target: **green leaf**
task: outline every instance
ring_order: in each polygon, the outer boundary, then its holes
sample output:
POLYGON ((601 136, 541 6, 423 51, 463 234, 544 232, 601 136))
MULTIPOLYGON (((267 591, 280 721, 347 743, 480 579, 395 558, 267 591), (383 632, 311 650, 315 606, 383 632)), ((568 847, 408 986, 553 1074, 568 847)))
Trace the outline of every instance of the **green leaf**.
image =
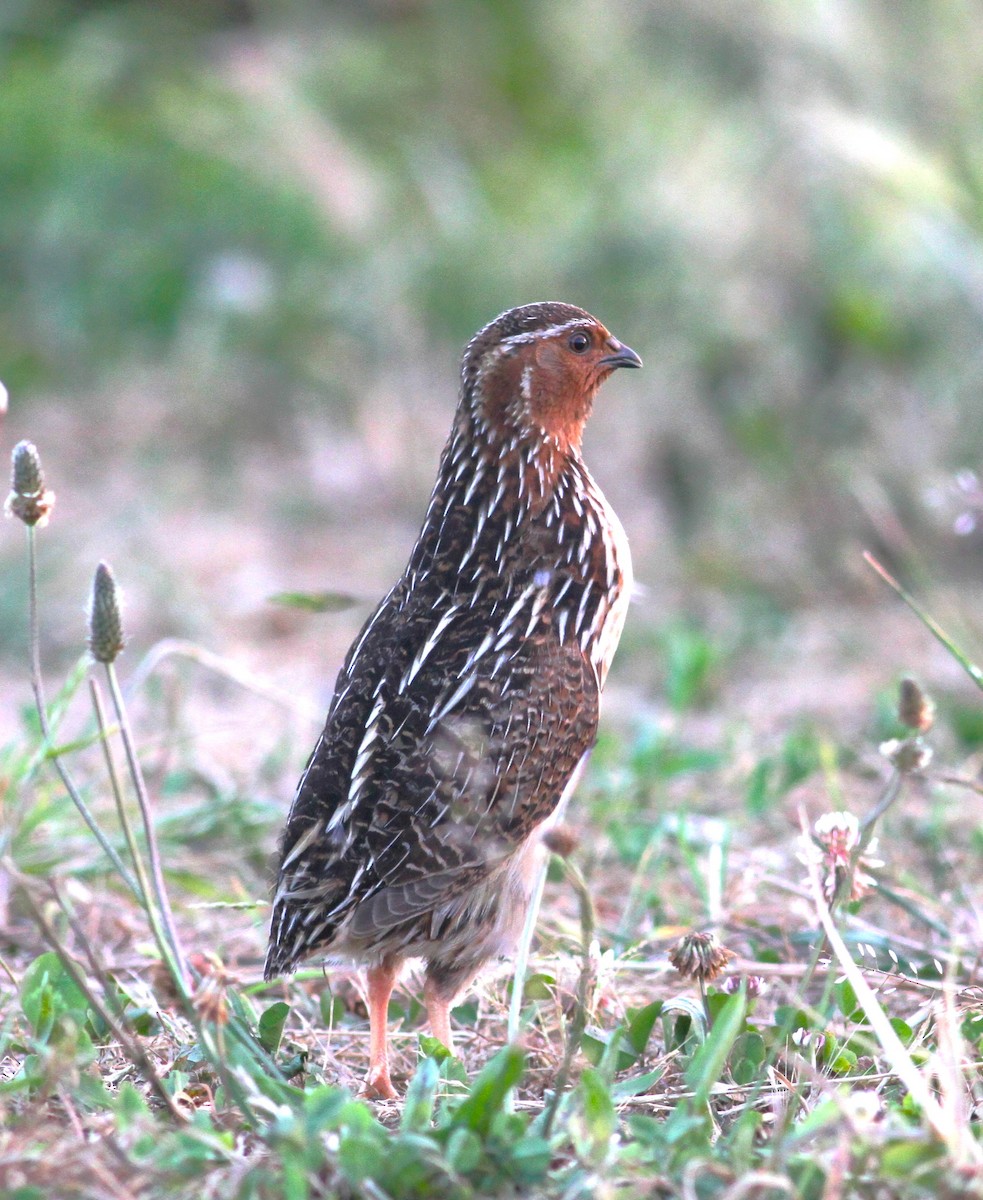
POLYGON ((260 1043, 267 1052, 274 1056, 279 1049, 286 1020, 290 1010, 290 1005, 279 1000, 266 1009, 259 1018, 258 1027, 258 1035, 260 1043))
POLYGON ((303 1094, 303 1104, 307 1126, 313 1133, 335 1128, 350 1114, 350 1107, 353 1103, 348 1092, 343 1089, 327 1085, 321 1085, 303 1094))
POLYGON ((119 1086, 116 1097, 115 1106, 118 1129, 122 1132, 129 1130, 133 1125, 150 1116, 150 1111, 145 1099, 134 1085, 129 1080, 124 1080, 119 1086))
POLYGON ((827 1064, 828 1069, 835 1075, 843 1075, 852 1074, 857 1068, 857 1054, 848 1048, 841 1048, 829 1057, 827 1064))
POLYGON ((511 1150, 509 1162, 510 1172, 518 1183, 528 1186, 536 1184, 545 1177, 549 1169, 553 1155, 552 1147, 547 1140, 535 1135, 526 1135, 515 1143, 511 1150))
MULTIPOLYGON (((427 1056, 419 1065, 411 1081, 406 1095, 400 1127, 403 1131, 423 1131, 429 1127, 433 1114, 435 1096, 440 1077, 439 1063, 433 1056, 427 1056)), ((441 1050, 447 1050, 441 1044, 437 1043, 441 1050)))
POLYGON ((350 1183, 357 1184, 380 1173, 380 1166, 386 1160, 382 1139, 362 1132, 348 1134, 342 1139, 338 1151, 338 1165, 350 1183))
POLYGON ((528 976, 523 987, 523 999, 529 1001, 536 1001, 551 1000, 556 981, 554 976, 546 973, 536 973, 528 976))
POLYGON ((453 1052, 438 1039, 428 1034, 420 1034, 419 1043, 422 1054, 426 1057, 432 1059, 439 1063, 453 1057, 453 1052))
POLYGON ((625 1099, 643 1094, 651 1089, 664 1076, 664 1070, 660 1068, 626 1079, 616 1082, 611 1089, 612 1096, 618 1099, 625 1099))
POLYGON ((914 1032, 911 1026, 902 1019, 898 1017, 891 1017, 890 1024, 901 1041, 906 1045, 910 1043, 914 1036, 914 1032))
POLYGON ((740 1084, 750 1084, 758 1079, 767 1054, 764 1039, 756 1032, 745 1032, 736 1040, 732 1057, 732 1073, 736 1082, 740 1084))
POLYGON ((702 630, 686 620, 676 620, 668 623, 660 632, 657 639, 664 663, 663 687, 670 707, 679 712, 706 700, 711 690, 711 677, 722 656, 720 649, 702 630))
POLYGON ((578 1087, 582 1110, 591 1129, 592 1136, 597 1140, 607 1141, 614 1132, 616 1125, 616 1114, 606 1082, 598 1071, 588 1068, 582 1074, 578 1087))
POLYGON ((446 1156, 448 1164, 458 1173, 466 1175, 475 1170, 481 1162, 483 1157, 482 1141, 475 1132, 467 1128, 460 1127, 452 1130, 446 1144, 446 1156))
POLYGON ((654 1027, 663 1009, 662 1001, 657 1000, 636 1011, 631 1016, 625 1034, 626 1038, 638 1056, 643 1054, 654 1027))
POLYGON ((880 1165, 885 1176, 900 1178, 908 1178, 928 1164, 938 1159, 941 1154, 941 1147, 936 1143, 927 1141, 921 1137, 893 1142, 885 1148, 881 1156, 880 1165))
POLYGON ((267 598, 270 603, 316 613, 335 613, 348 610, 363 603, 358 597, 345 593, 331 591, 315 592, 288 592, 275 593, 267 598))
POLYGON ((745 804, 749 814, 755 817, 763 816, 771 806, 776 797, 771 782, 774 766, 773 760, 765 758, 759 761, 752 770, 748 778, 745 791, 745 804))
POLYGON ((577 1088, 577 1093, 580 1103, 580 1120, 575 1123, 575 1137, 581 1155, 591 1161, 601 1161, 606 1157, 617 1126, 617 1115, 607 1083, 598 1071, 589 1068, 584 1070, 577 1088))
POLYGON ((694 1104, 701 1107, 706 1104, 712 1087, 720 1081, 728 1056, 744 1025, 746 1010, 746 997, 739 993, 728 997, 703 1044, 694 1055, 685 1073, 685 1082, 695 1091, 694 1104))
POLYGON ((71 1017, 79 1028, 86 1023, 88 1016, 88 1005, 84 994, 66 970, 58 954, 52 951, 41 954, 31 963, 23 977, 20 991, 22 1009, 36 1036, 44 1040, 50 1037, 57 1022, 64 1017, 71 1017))
POLYGON ((857 1000, 855 990, 848 980, 843 980, 834 986, 834 999, 841 1013, 849 1020, 858 1024, 866 1024, 866 1017, 857 1000))
POLYGON ((319 1010, 322 1023, 331 1028, 342 1025, 347 1011, 342 997, 334 996, 329 989, 325 989, 319 996, 319 1010))
POLYGON ((476 1079, 470 1093, 454 1112, 451 1122, 452 1127, 464 1126, 481 1133, 487 1133, 495 1116, 500 1113, 506 1096, 521 1078, 525 1063, 525 1055, 517 1046, 506 1046, 487 1063, 476 1079))
POLYGON ((580 1049, 591 1064, 596 1067, 602 1059, 606 1048, 606 1042, 592 1034, 585 1032, 582 1036, 580 1049))
POLYGON ((594 1033, 586 1032, 582 1035, 580 1048, 592 1066, 598 1068, 609 1079, 615 1072, 628 1070, 636 1062, 638 1056, 624 1038, 624 1028, 619 1026, 610 1033, 594 1033))
POLYGON ((821 1200, 826 1194, 826 1175, 821 1165, 812 1157, 803 1157, 790 1161, 788 1170, 789 1174, 795 1185, 795 1195, 801 1200, 821 1200))

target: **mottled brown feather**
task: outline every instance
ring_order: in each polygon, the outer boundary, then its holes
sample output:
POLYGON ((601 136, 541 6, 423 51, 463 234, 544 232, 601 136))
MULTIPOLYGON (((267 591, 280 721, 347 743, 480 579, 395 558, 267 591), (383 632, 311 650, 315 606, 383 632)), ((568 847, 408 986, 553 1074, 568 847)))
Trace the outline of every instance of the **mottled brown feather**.
POLYGON ((421 533, 402 577, 365 624, 345 660, 323 732, 299 784, 283 835, 266 975, 282 974, 314 954, 375 964, 422 956, 439 991, 451 994, 489 955, 506 950, 529 896, 516 865, 533 835, 554 810, 596 735, 600 693, 624 617, 631 568, 621 528, 580 458, 580 436, 597 388, 614 366, 639 364, 592 316, 571 306, 551 302, 510 311, 477 333, 464 354, 460 402, 421 533), (571 329, 591 338, 591 354, 577 356, 567 347, 571 329), (606 366, 599 359, 619 351, 632 358, 606 366))

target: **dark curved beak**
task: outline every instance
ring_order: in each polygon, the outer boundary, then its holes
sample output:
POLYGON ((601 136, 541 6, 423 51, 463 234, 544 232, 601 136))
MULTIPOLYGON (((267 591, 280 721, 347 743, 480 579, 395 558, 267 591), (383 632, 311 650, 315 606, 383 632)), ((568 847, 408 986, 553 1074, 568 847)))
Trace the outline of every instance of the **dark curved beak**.
POLYGON ((607 346, 611 349, 612 353, 603 357, 599 361, 599 365, 608 367, 612 369, 621 367, 640 368, 643 364, 641 358, 636 352, 613 337, 607 339, 607 346))

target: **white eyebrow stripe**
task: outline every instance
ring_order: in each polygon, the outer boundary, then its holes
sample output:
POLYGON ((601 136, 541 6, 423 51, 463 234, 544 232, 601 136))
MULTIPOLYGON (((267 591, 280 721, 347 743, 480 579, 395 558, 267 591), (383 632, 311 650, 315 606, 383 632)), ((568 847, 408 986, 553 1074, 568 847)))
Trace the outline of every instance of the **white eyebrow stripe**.
POLYGON ((511 347, 525 344, 555 336, 569 330, 579 327, 589 327, 591 323, 584 317, 578 317, 564 323, 550 326, 543 329, 517 334, 504 339, 500 343, 501 347, 511 347))

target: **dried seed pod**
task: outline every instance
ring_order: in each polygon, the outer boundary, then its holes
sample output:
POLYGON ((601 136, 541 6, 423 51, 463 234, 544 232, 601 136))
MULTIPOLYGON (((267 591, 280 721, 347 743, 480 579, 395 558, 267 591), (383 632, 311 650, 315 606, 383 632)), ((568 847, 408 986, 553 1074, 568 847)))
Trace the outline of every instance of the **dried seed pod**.
POLYGON ((47 524, 55 499, 55 494, 46 488, 40 457, 36 448, 31 442, 21 441, 14 448, 12 455, 12 470, 11 491, 5 503, 5 511, 8 516, 15 516, 28 526, 42 527, 47 524))
POLYGON ((543 843, 548 850, 562 858, 567 858, 578 848, 580 841, 579 835, 571 826, 564 824, 559 824, 543 835, 543 843))
POLYGON ((686 935, 677 942, 668 955, 670 963, 684 978, 694 978, 704 982, 711 981, 721 974, 734 955, 720 943, 715 934, 706 932, 697 932, 686 935))
POLYGON ((935 717, 935 704, 914 679, 907 677, 902 679, 899 687, 898 718, 902 724, 921 733, 925 733, 932 727, 935 717))
POLYGON ((112 663, 124 647, 124 639, 118 592, 114 577, 108 564, 100 562, 94 575, 89 612, 89 631, 88 646, 95 660, 104 664, 112 663))
POLYGON ((903 739, 892 739, 881 744, 879 748, 881 754, 889 760, 897 770, 903 774, 910 774, 924 770, 930 765, 933 755, 933 750, 918 737, 903 739))

